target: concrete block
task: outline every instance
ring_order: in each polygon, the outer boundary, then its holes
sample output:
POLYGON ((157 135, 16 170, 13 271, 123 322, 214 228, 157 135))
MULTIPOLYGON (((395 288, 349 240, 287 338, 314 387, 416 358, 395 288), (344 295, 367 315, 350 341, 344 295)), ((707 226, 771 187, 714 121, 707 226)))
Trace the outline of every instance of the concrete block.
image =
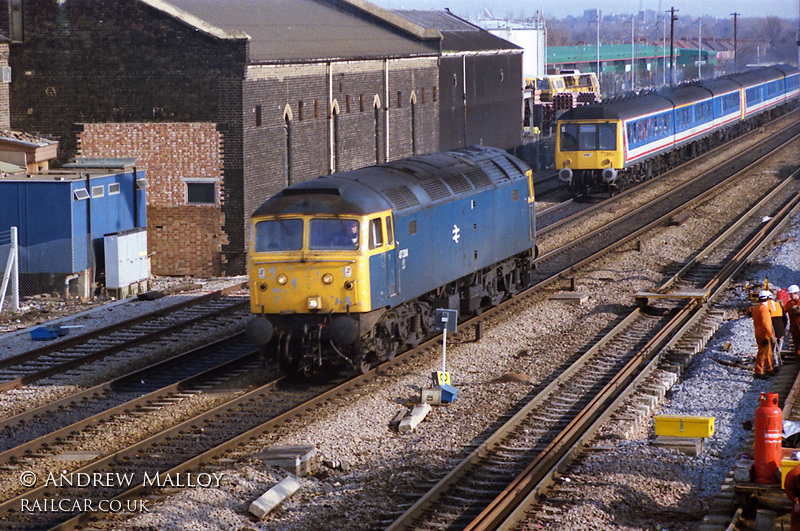
POLYGON ((425 418, 432 408, 430 404, 426 403, 415 406, 409 416, 401 421, 398 430, 402 433, 413 431, 420 422, 425 418))
POLYGON ((316 447, 309 445, 303 445, 299 446, 274 446, 252 457, 260 460, 269 465, 279 467, 298 476, 313 474, 319 467, 319 459, 316 447))
POLYGON ((259 519, 263 519, 267 514, 300 488, 300 484, 298 480, 292 476, 289 476, 283 480, 269 490, 256 500, 252 502, 249 508, 250 512, 259 519))
POLYGON ((569 303, 569 304, 580 305, 588 301, 588 295, 584 293, 580 292, 559 292, 559 293, 551 297, 551 300, 559 301, 569 303))

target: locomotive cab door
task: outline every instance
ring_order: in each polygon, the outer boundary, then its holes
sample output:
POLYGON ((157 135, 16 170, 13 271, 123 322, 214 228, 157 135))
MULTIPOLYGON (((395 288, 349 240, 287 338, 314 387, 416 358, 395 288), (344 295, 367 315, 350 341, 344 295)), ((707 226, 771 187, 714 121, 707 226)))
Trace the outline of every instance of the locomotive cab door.
POLYGON ((385 282, 385 297, 391 297, 397 295, 398 291, 396 260, 396 247, 394 239, 393 226, 391 214, 384 217, 377 217, 369 221, 369 249, 373 250, 377 249, 381 251, 376 255, 373 258, 378 260, 378 266, 385 276, 380 282, 385 282))
POLYGON ((386 262, 387 285, 389 296, 396 296, 399 292, 397 274, 397 246, 394 237, 394 227, 392 215, 385 216, 386 239, 387 243, 386 262))

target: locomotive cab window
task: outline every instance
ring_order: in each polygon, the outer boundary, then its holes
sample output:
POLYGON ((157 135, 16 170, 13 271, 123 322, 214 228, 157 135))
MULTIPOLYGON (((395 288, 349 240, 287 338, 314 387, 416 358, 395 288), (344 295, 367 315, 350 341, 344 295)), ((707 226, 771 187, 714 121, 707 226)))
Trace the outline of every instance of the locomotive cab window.
POLYGON ((380 218, 376 219, 370 220, 369 227, 369 248, 373 249, 381 247, 383 244, 382 221, 380 218))
POLYGON ((309 224, 309 248, 313 250, 358 250, 360 239, 358 220, 350 219, 312 218, 309 224))
POLYGON ((386 216, 386 221, 387 241, 387 245, 394 245, 393 230, 393 225, 391 216, 386 216))
POLYGON ((256 252, 269 252, 301 250, 303 243, 303 223, 302 219, 276 219, 278 220, 261 221, 257 222, 254 228, 254 244, 256 252))

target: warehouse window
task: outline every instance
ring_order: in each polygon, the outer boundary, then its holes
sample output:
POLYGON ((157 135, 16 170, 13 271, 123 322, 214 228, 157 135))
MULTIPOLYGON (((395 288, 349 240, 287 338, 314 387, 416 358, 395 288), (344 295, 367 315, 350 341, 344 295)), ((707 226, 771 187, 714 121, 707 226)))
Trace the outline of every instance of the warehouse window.
POLYGON ((120 193, 120 184, 118 183, 110 183, 108 186, 108 195, 116 195, 120 193))
POLYGON ((216 182, 186 182, 186 204, 216 204, 216 182))
POLYGON ((409 222, 409 235, 413 235, 417 233, 417 220, 413 220, 409 222))
POLYGON ((298 118, 301 122, 303 119, 303 114, 304 104, 302 100, 298 102, 298 118))
POLYGON ((76 201, 88 199, 89 195, 86 189, 84 188, 81 188, 74 190, 73 194, 76 201))
POLYGON ((262 124, 262 109, 261 105, 257 105, 255 108, 255 125, 259 128, 262 124))
POLYGON ((104 187, 103 185, 99 185, 97 186, 93 186, 91 190, 92 190, 92 198, 99 198, 104 196, 104 187))

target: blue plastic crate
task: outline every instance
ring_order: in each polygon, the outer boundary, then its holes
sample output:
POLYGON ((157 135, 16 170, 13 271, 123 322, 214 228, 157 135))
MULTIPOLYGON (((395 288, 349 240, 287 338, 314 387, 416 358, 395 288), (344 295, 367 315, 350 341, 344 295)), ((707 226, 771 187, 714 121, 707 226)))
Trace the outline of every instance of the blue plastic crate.
POLYGON ((50 325, 36 328, 30 332, 32 340, 39 341, 53 340, 60 336, 66 335, 69 331, 59 326, 50 325))

